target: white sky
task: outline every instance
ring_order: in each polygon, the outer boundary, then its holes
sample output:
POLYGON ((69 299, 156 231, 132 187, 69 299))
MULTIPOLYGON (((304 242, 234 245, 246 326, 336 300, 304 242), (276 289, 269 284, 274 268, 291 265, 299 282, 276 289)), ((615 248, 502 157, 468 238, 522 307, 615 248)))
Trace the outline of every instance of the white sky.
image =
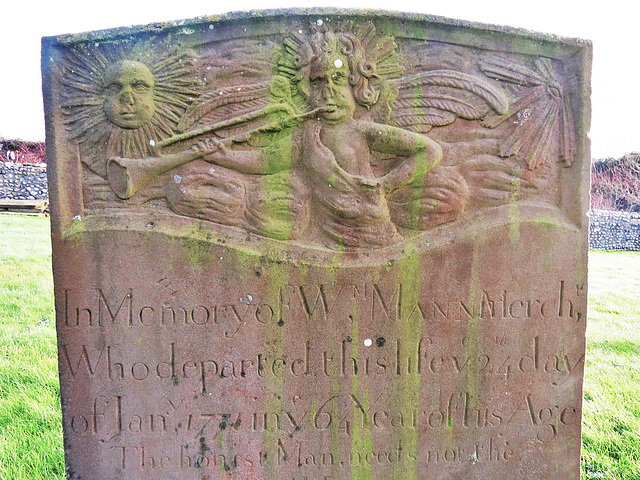
POLYGON ((325 7, 393 9, 528 29, 534 31, 588 39, 594 42, 594 61, 592 83, 592 156, 596 158, 621 156, 632 151, 640 151, 640 120, 635 112, 640 112, 640 70, 638 16, 634 2, 619 0, 593 2, 557 0, 530 0, 526 1, 504 0, 441 0, 437 2, 425 0, 315 0, 311 3, 298 0, 236 0, 230 3, 198 0, 149 2, 132 0, 110 0, 101 2, 82 0, 53 0, 46 2, 27 0, 8 0, 0 26, 0 138, 19 138, 27 140, 44 140, 44 131, 40 71, 40 37, 164 21, 183 19, 232 11, 292 7, 325 7))

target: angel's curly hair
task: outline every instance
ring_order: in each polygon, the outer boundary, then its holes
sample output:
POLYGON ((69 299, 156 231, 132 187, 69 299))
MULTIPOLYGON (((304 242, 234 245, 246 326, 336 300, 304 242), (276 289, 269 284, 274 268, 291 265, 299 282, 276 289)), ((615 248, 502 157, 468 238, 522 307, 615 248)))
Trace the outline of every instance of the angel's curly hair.
POLYGON ((332 31, 314 22, 306 33, 301 29, 285 39, 275 58, 276 74, 289 79, 293 96, 300 95, 303 102, 309 97, 308 79, 312 65, 325 61, 327 57, 333 54, 342 54, 347 58, 350 74, 348 80, 352 87, 355 101, 360 105, 367 108, 372 106, 378 101, 380 94, 380 79, 397 77, 403 73, 396 44, 392 37, 377 33, 374 25, 368 22, 356 29, 351 22, 340 25, 336 30, 332 31))

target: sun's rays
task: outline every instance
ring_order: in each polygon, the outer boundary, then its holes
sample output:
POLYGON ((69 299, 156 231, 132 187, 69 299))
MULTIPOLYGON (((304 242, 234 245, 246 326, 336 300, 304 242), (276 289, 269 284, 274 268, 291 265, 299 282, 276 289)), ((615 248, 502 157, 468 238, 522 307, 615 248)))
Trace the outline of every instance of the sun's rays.
POLYGON ((130 48, 121 44, 100 44, 89 47, 71 47, 66 52, 62 78, 63 92, 62 110, 70 139, 80 145, 83 162, 92 170, 102 176, 106 176, 106 159, 114 156, 134 158, 143 158, 153 154, 153 144, 176 133, 176 126, 185 110, 200 94, 200 86, 195 65, 195 53, 188 49, 171 49, 159 42, 150 41, 130 48), (105 112, 106 89, 104 83, 104 75, 108 68, 124 59, 142 63, 151 71, 155 80, 153 95, 155 110, 151 120, 138 128, 128 129, 119 127, 109 120, 105 112))

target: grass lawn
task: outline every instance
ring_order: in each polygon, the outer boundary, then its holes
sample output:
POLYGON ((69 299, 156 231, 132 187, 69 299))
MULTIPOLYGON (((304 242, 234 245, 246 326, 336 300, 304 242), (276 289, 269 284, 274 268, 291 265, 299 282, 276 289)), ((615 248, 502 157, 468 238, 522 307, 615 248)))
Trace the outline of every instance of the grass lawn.
POLYGON ((585 479, 640 480, 640 252, 608 252, 592 251, 590 255, 589 288, 589 316, 588 320, 583 439, 583 475, 585 479))
MULTIPOLYGON (((0 480, 60 480, 64 478, 63 453, 56 356, 50 245, 48 220, 43 218, 0 215, 0 480)), ((640 252, 607 252, 593 251, 590 255, 590 302, 585 387, 583 450, 583 479, 640 480, 640 252)))
POLYGON ((48 218, 0 215, 0 480, 64 479, 62 435, 53 302, 53 289, 48 218))

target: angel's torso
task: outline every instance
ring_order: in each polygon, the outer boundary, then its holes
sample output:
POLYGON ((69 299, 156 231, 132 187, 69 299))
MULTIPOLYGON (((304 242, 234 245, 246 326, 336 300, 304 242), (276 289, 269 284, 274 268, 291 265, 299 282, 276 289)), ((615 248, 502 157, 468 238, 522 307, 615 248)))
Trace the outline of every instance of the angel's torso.
POLYGON ((374 178, 375 176, 372 170, 370 160, 370 148, 366 137, 356 121, 351 121, 341 125, 323 125, 320 134, 320 142, 332 152, 338 165, 347 173, 368 178, 374 178))

